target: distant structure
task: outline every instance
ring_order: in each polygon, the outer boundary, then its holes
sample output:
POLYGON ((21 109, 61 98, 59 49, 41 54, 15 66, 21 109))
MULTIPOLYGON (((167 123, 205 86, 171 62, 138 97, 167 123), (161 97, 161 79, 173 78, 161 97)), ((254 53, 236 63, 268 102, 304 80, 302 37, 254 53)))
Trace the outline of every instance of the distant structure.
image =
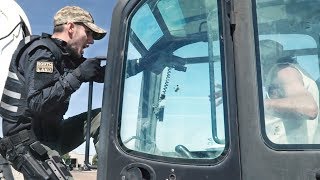
MULTIPOLYGON (((85 158, 85 154, 80 154, 73 151, 72 151, 69 153, 72 166, 74 169, 75 170, 82 170, 82 169, 84 165, 85 158)), ((89 155, 89 161, 91 165, 92 163, 93 155, 89 155)))

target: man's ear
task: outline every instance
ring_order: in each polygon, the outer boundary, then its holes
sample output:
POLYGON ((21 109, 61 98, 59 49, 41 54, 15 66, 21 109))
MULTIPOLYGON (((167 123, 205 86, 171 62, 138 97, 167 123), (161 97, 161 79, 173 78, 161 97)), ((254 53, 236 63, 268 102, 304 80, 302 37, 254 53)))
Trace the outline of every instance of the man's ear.
POLYGON ((74 36, 73 35, 75 31, 75 24, 71 22, 68 22, 66 25, 66 29, 70 38, 74 36))

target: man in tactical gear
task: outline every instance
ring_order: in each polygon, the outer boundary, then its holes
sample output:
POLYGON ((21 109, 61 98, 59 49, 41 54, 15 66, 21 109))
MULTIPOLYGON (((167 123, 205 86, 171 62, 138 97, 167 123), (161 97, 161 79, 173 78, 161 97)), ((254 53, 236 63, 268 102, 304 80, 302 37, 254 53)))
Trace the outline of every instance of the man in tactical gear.
MULTIPOLYGON (((4 137, 0 142, 0 150, 3 156, 12 163, 14 168, 23 173, 25 179, 72 179, 71 175, 67 170, 61 159, 60 155, 67 153, 83 143, 86 129, 86 114, 85 113, 63 120, 63 116, 68 109, 69 101, 71 94, 77 90, 83 82, 95 81, 96 82, 103 82, 105 68, 100 66, 100 62, 96 60, 83 58, 84 49, 86 48, 96 40, 100 40, 106 35, 106 31, 94 24, 93 18, 90 13, 79 7, 75 6, 66 6, 57 12, 54 18, 54 31, 52 35, 46 34, 39 36, 30 36, 21 41, 13 56, 0 105, 0 114, 3 119, 3 131, 4 137)), ((100 109, 96 109, 92 111, 93 117, 90 134, 94 139, 94 143, 98 144, 98 135, 100 120, 100 109)))

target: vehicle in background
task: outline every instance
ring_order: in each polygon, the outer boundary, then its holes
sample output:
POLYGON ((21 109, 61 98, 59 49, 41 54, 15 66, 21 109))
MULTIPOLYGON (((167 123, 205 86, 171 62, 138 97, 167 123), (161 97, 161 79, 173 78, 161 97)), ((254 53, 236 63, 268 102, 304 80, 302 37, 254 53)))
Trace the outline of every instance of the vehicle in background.
MULTIPOLYGON (((12 0, 1 0, 0 15, 1 28, 0 31, 0 60, 1 64, 0 69, 1 74, 0 79, 0 92, 2 92, 4 87, 5 82, 7 77, 10 61, 13 54, 18 44, 22 38, 31 34, 31 27, 28 19, 25 13, 22 8, 18 5, 16 1, 12 0)), ((0 98, 2 97, 2 93, 0 93, 0 98)))
MULTIPOLYGON (((20 41, 25 37, 31 34, 31 28, 30 23, 23 9, 19 6, 17 2, 13 0, 2 0, 0 8, 0 22, 1 26, 0 31, 0 73, 1 71, 0 78, 0 98, 1 100, 3 90, 8 73, 9 67, 10 61, 11 63, 11 58, 14 52, 20 41)), ((4 158, 0 154, 0 166, 2 178, 11 180, 14 179, 23 179, 22 174, 14 170, 4 158)), ((2 121, 1 116, 0 119, 2 121)))

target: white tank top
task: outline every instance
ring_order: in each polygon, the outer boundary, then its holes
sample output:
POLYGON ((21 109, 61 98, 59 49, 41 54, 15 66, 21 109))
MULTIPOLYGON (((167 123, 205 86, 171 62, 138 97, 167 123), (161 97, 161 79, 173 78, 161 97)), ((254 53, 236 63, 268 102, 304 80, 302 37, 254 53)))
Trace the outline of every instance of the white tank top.
MULTIPOLYGON (((313 143, 314 136, 317 128, 318 122, 318 114, 316 118, 312 120, 306 119, 288 119, 276 117, 265 115, 265 124, 267 137, 273 142, 279 144, 309 144, 313 143)), ((300 73, 302 77, 304 85, 307 91, 311 93, 319 108, 319 91, 315 81, 310 78, 305 74, 296 66, 294 64, 290 64, 290 67, 297 69, 300 73)), ((272 80, 268 78, 267 82, 270 81, 272 80)), ((265 84, 269 86, 271 84, 265 84)))

